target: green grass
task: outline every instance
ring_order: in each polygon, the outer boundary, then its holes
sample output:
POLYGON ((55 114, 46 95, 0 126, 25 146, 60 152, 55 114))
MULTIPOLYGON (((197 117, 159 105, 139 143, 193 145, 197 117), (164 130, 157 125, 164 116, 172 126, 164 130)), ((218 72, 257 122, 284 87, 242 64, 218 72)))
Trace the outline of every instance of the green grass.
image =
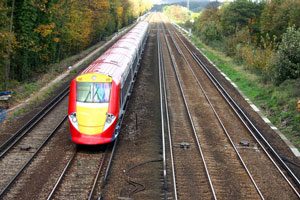
POLYGON ((299 150, 300 148, 300 112, 297 111, 296 106, 298 100, 300 100, 300 80, 290 80, 285 82, 279 86, 275 86, 272 84, 265 84, 260 76, 249 71, 242 65, 237 64, 232 58, 226 56, 221 52, 202 43, 197 37, 193 36, 191 39, 194 44, 224 73, 230 78, 249 99, 262 109, 264 113, 270 120, 299 150))

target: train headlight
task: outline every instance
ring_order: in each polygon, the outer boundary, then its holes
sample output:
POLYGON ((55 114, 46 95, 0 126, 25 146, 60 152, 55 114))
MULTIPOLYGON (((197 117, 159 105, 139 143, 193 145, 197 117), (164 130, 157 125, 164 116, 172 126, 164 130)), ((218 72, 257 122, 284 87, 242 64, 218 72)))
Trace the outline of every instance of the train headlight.
POLYGON ((70 120, 73 126, 77 129, 78 129, 78 123, 75 111, 74 113, 70 114, 69 117, 70 120))
POLYGON ((113 114, 109 114, 108 112, 106 120, 104 127, 104 131, 105 130, 113 123, 116 118, 113 114))

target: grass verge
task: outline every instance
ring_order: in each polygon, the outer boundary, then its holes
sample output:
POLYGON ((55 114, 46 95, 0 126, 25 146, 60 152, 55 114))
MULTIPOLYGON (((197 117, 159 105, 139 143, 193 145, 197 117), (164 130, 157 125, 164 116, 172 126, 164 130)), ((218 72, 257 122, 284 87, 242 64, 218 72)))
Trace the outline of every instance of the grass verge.
POLYGON ((192 35, 191 39, 194 44, 224 73, 228 76, 251 101, 260 108, 263 112, 278 129, 300 150, 300 113, 296 108, 298 99, 300 101, 300 79, 286 81, 279 86, 275 86, 271 84, 265 84, 259 76, 247 70, 242 65, 236 64, 232 58, 226 56, 223 53, 204 44, 196 37, 192 35))

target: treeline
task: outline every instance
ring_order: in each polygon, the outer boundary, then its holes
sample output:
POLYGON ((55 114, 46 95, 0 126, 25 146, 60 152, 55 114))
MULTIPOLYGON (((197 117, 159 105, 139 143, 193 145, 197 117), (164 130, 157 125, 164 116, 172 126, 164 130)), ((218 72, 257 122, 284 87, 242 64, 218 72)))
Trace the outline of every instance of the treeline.
POLYGON ((213 6, 208 6, 201 14, 194 24, 194 31, 205 43, 218 49, 233 57, 239 62, 244 62, 252 70, 262 75, 264 81, 272 81, 277 84, 279 84, 288 79, 295 79, 300 78, 300 0, 269 0, 263 1, 237 0, 233 2, 225 4, 219 7, 213 6))
MULTIPOLYGON (((193 12, 198 12, 205 8, 210 1, 208 0, 203 0, 201 1, 190 1, 189 4, 189 10, 193 12)), ((187 1, 184 1, 180 2, 176 2, 176 5, 175 3, 171 4, 165 4, 165 6, 173 6, 178 5, 183 7, 187 7, 187 1)))
POLYGON ((24 81, 29 80, 36 74, 45 72, 49 64, 55 63, 69 56, 77 53, 101 40, 121 28, 131 23, 138 17, 151 8, 150 0, 0 0, 0 84, 0 90, 4 88, 6 83, 10 80, 24 81))
POLYGON ((189 10, 185 7, 178 5, 168 5, 163 8, 163 13, 173 20, 177 23, 186 22, 190 19, 190 14, 189 10))

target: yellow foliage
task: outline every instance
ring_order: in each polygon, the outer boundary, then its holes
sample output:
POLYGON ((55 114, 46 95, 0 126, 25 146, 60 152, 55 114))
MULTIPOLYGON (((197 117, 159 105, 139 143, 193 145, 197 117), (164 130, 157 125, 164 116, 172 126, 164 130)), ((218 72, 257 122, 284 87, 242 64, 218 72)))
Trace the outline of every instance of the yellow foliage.
POLYGON ((274 59, 275 53, 273 49, 268 47, 268 48, 263 49, 256 47, 255 47, 248 45, 243 45, 238 49, 237 56, 238 54, 250 68, 251 69, 255 69, 259 70, 264 73, 266 73, 270 72, 271 62, 274 59))
POLYGON ((187 22, 185 21, 189 20, 189 12, 187 8, 181 6, 175 5, 170 5, 172 6, 168 6, 164 9, 164 13, 170 18, 177 22, 182 23, 187 22))
POLYGON ((43 36, 41 37, 46 37, 52 33, 54 28, 56 27, 55 23, 51 23, 49 24, 40 24, 34 31, 41 34, 43 36))
POLYGON ((14 33, 10 33, 9 31, 3 31, 1 32, 0 33, 0 57, 10 53, 13 53, 14 50, 17 46, 17 42, 14 33), (9 44, 11 48, 9 50, 9 44))
POLYGON ((123 7, 122 8, 121 6, 117 7, 117 11, 116 9, 117 13, 118 18, 121 18, 123 14, 123 7))
POLYGON ((56 37, 52 39, 54 40, 53 41, 56 43, 60 42, 60 39, 56 37))
POLYGON ((92 23, 93 13, 90 9, 83 7, 80 8, 80 3, 76 4, 78 5, 75 4, 76 9, 71 9, 71 10, 68 17, 69 17, 69 21, 66 23, 64 27, 65 39, 67 39, 66 43, 71 46, 83 49, 89 45, 91 36, 92 28, 92 23))
POLYGON ((110 8, 110 4, 109 0, 90 0, 90 5, 95 9, 103 10, 104 11, 108 11, 110 8))
POLYGON ((131 9, 129 9, 132 15, 132 16, 137 17, 138 17, 147 10, 149 10, 152 6, 152 4, 151 0, 129 0, 130 8, 131 9))

